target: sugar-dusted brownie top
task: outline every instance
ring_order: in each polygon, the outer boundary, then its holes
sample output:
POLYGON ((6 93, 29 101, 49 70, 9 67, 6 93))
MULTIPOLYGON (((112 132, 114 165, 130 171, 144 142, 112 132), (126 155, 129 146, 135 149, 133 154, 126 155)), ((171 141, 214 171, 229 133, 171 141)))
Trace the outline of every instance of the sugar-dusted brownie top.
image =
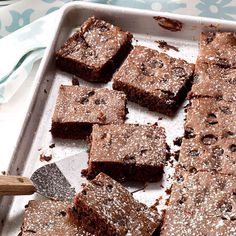
POLYGON ((111 78, 111 75, 117 67, 127 55, 132 47, 131 43, 132 35, 131 33, 123 31, 117 26, 115 26, 103 20, 98 19, 95 17, 90 17, 83 24, 78 31, 73 34, 56 53, 56 60, 59 67, 64 70, 79 76, 86 80, 104 82, 111 78))
MULTIPOLYGON (((160 224, 160 217, 155 209, 149 208, 145 205, 136 201, 130 193, 120 184, 108 176, 101 172, 96 178, 84 186, 83 190, 76 197, 74 201, 75 205, 75 208, 80 209, 82 204, 90 213, 87 218, 97 219, 96 230, 99 230, 99 222, 105 222, 109 229, 110 235, 137 235, 143 236, 152 235, 153 233, 160 224), (96 213, 96 217, 94 216, 96 213)), ((78 211, 78 215, 80 216, 80 211, 78 211)), ((103 232, 101 228, 99 232, 103 232)), ((86 220, 85 224, 89 222, 86 220)), ((98 234, 94 233, 97 235, 102 235, 98 234)))
POLYGON ((88 236, 92 235, 83 230, 82 227, 78 227, 70 222, 67 213, 67 207, 71 206, 71 203, 67 202, 48 200, 33 200, 28 203, 25 210, 24 220, 23 224, 21 228, 21 235, 24 236, 32 236, 30 235, 39 236, 53 235, 62 236, 88 236))
POLYGON ((225 100, 226 101, 236 102, 236 93, 235 89, 236 79, 235 73, 236 75, 236 69, 234 68, 227 68, 227 69, 219 67, 218 65, 213 65, 205 63, 199 62, 197 62, 195 68, 195 76, 194 83, 190 92, 189 95, 190 98, 195 97, 211 97, 225 100))
POLYGON ((187 115, 185 125, 185 137, 182 142, 180 153, 180 164, 188 169, 207 170, 212 170, 227 174, 235 174, 236 168, 236 149, 235 151, 236 143, 236 104, 220 100, 209 98, 193 98, 187 111, 187 115))
POLYGON ((236 103, 226 101, 213 98, 202 97, 204 98, 194 98, 190 100, 190 105, 188 106, 185 124, 185 129, 187 132, 191 130, 194 135, 203 134, 207 132, 211 132, 218 136, 219 139, 222 138, 236 135, 236 103))
POLYGON ((110 124, 112 125, 94 125, 91 137, 91 146, 89 156, 89 163, 87 173, 88 178, 93 178, 97 173, 103 172, 120 181, 128 180, 143 181, 158 181, 162 175, 164 165, 170 154, 169 152, 169 148, 166 142, 165 129, 156 125, 149 125, 127 124, 116 125, 110 124))
POLYGON ((158 95, 160 94, 160 92, 169 94, 169 98, 173 99, 185 85, 192 75, 194 67, 193 64, 188 64, 185 60, 173 58, 163 53, 159 53, 158 51, 142 46, 136 46, 131 52, 119 70, 114 76, 114 80, 121 81, 141 90, 158 95))
POLYGON ((167 210, 165 214, 164 222, 161 236, 187 236, 191 235, 196 236, 212 235, 223 236, 232 236, 236 235, 236 188, 236 177, 206 172, 191 173, 182 171, 177 171, 177 178, 173 185, 170 199, 167 210))
POLYGON ((206 62, 210 64, 214 64, 217 65, 222 68, 228 68, 234 66, 236 62, 236 38, 234 33, 232 32, 202 32, 200 38, 200 53, 199 51, 198 61, 206 62))
POLYGON ((117 123, 123 123, 126 113, 125 109, 126 101, 126 97, 124 93, 118 91, 110 90, 105 88, 99 89, 90 88, 86 87, 74 86, 61 85, 59 92, 53 117, 51 122, 64 123, 96 123, 100 124, 117 123))
POLYGON ((127 124, 123 124, 121 125, 105 125, 101 126, 97 125, 94 125, 91 140, 90 161, 97 162, 111 162, 134 163, 138 166, 146 165, 155 166, 163 166, 165 162, 166 158, 169 153, 168 147, 166 143, 165 129, 156 125, 149 125, 127 124))

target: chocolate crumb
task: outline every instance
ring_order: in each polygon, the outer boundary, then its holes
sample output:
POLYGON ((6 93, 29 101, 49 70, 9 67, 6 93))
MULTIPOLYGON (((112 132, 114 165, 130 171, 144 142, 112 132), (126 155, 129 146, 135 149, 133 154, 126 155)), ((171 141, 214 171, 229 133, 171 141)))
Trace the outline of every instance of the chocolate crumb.
POLYGON ((174 152, 174 157, 177 162, 179 159, 180 150, 178 150, 174 152))
POLYGON ((2 175, 6 175, 6 171, 1 171, 2 175))
POLYGON ((54 148, 55 147, 55 143, 51 143, 53 144, 49 145, 49 148, 54 148))
POLYGON ((174 139, 173 141, 174 145, 179 146, 181 146, 183 137, 176 137, 175 141, 174 139))
POLYGON ((153 17, 158 23, 162 28, 169 30, 173 32, 181 31, 183 24, 183 23, 177 20, 170 19, 165 17, 157 16, 155 17, 153 17))
POLYGON ((179 49, 176 47, 167 43, 166 41, 162 40, 156 40, 155 42, 157 43, 159 48, 166 50, 170 50, 171 49, 175 51, 179 52, 179 49))
POLYGON ((167 195, 170 195, 171 193, 171 189, 166 189, 165 191, 167 195))
POLYGON ((52 155, 48 155, 42 154, 40 156, 40 161, 45 161, 49 162, 52 158, 52 155))

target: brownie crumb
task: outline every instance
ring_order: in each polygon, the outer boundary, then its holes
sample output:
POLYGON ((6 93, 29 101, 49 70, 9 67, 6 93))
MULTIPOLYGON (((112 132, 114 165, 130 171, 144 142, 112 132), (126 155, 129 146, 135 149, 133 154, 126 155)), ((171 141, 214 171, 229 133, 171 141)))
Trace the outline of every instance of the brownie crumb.
POLYGON ((157 43, 159 48, 166 50, 170 50, 171 49, 175 51, 179 52, 179 49, 176 47, 167 43, 166 41, 162 40, 156 40, 155 42, 157 43))
POLYGON ((181 146, 182 141, 183 137, 178 137, 174 140, 173 141, 174 145, 179 146, 181 146))
POLYGON ((165 191, 167 195, 170 195, 171 193, 171 189, 166 189, 165 191))
POLYGON ((49 162, 52 158, 52 157, 51 153, 50 155, 40 154, 40 161, 45 161, 49 162))
POLYGON ((49 148, 54 148, 55 147, 55 143, 51 143, 53 144, 49 145, 49 148))
POLYGON ((2 175, 6 175, 6 171, 1 171, 2 175))

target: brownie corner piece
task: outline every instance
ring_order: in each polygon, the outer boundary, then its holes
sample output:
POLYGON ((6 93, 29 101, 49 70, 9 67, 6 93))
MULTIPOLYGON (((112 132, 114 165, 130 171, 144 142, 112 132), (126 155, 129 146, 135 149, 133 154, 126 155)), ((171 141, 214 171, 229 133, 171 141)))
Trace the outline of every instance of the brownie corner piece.
POLYGON ((56 105, 52 119, 51 133, 54 137, 69 138, 85 138, 91 133, 93 124, 105 124, 116 123, 118 124, 123 123, 126 115, 126 95, 122 92, 111 90, 105 88, 97 89, 77 86, 61 85, 59 90, 59 94, 56 103, 56 105))
POLYGON ((84 230, 71 222, 70 221, 69 215, 67 211, 67 208, 72 205, 70 202, 65 201, 65 202, 61 201, 47 200, 31 200, 26 207, 22 226, 20 236, 47 235, 59 235, 78 236, 76 235, 85 236, 89 236, 91 235, 84 230))
POLYGON ((81 222, 83 228, 93 234, 100 236, 107 235, 107 236, 114 235, 124 236, 122 235, 151 236, 160 225, 160 216, 155 209, 149 208, 145 205, 136 201, 130 193, 120 184, 104 173, 100 173, 97 177, 84 186, 82 191, 77 194, 74 200, 74 215, 71 216, 75 221, 78 220, 81 222))
POLYGON ((186 96, 191 86, 191 82, 193 77, 194 65, 182 59, 173 58, 164 53, 159 53, 158 51, 142 46, 136 46, 131 52, 120 68, 113 77, 113 88, 117 90, 124 91, 126 94, 128 99, 141 105, 147 107, 151 110, 166 114, 172 116, 174 115, 186 96))
POLYGON ((111 77, 115 70, 127 55, 132 48, 131 41, 133 37, 131 33, 123 31, 120 27, 111 24, 103 20, 101 20, 95 17, 90 17, 83 24, 77 32, 72 35, 56 53, 56 64, 63 70, 76 75, 86 80, 93 82, 106 82, 111 79, 111 77))
POLYGON ((87 176, 91 178, 95 177, 98 173, 103 172, 119 181, 129 180, 140 181, 147 181, 154 182, 159 180, 162 176, 164 164, 169 155, 169 148, 166 142, 165 129, 156 125, 120 124, 118 125, 112 124, 110 125, 94 125, 91 138, 89 157, 89 162, 87 176))

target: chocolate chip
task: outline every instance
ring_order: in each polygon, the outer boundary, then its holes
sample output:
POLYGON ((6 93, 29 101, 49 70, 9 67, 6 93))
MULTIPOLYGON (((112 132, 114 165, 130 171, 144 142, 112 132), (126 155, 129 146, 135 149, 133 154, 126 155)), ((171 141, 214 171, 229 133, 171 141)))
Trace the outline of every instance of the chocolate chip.
POLYGON ((194 167, 190 167, 189 170, 190 173, 197 173, 197 169, 194 167))
POLYGON ((200 155, 200 154, 199 150, 195 149, 194 150, 190 150, 189 152, 190 156, 195 157, 200 155))
POLYGON ((162 68, 164 64, 163 63, 161 60, 155 59, 151 59, 148 63, 150 67, 155 68, 162 68))
POLYGON ((82 97, 80 100, 81 105, 82 104, 84 104, 88 103, 89 99, 86 97, 82 97))
POLYGON ((183 77, 184 77, 186 76, 186 72, 184 68, 182 67, 173 67, 172 70, 173 75, 174 75, 180 78, 183 77))
POLYGON ((219 207, 220 211, 226 213, 227 212, 231 212, 232 211, 232 207, 231 203, 227 202, 222 202, 224 203, 220 203, 219 207))
POLYGON ((232 112, 229 107, 223 106, 219 108, 221 109, 220 110, 227 115, 233 114, 232 113, 232 112))
POLYGON ((110 30, 108 26, 106 25, 101 25, 99 28, 101 32, 106 32, 110 30))
POLYGON ((147 149, 143 149, 140 151, 141 155, 145 154, 148 150, 147 149))
POLYGON ((183 196, 182 195, 181 199, 178 200, 178 202, 179 204, 183 204, 187 199, 187 197, 183 196))
POLYGON ((86 190, 82 190, 81 192, 83 195, 87 195, 87 191, 86 190))
POLYGON ((220 67, 220 68, 224 68, 225 69, 230 67, 230 64, 228 60, 223 58, 217 58, 216 65, 220 67))
POLYGON ((230 131, 227 131, 223 133, 223 138, 227 138, 234 135, 234 133, 230 131))
POLYGON ((187 139, 194 138, 195 137, 194 130, 192 128, 188 127, 186 127, 185 130, 184 137, 187 139))
POLYGON ((136 164, 136 161, 135 156, 131 155, 126 155, 123 159, 124 163, 129 164, 136 164))
POLYGON ((60 214, 64 217, 65 217, 67 213, 64 211, 60 211, 60 214))
POLYGON ((207 34, 206 43, 208 44, 212 42, 214 40, 215 36, 215 32, 208 32, 207 34))
POLYGON ((178 183, 182 183, 184 181, 184 177, 181 175, 182 176, 178 176, 177 181, 178 183))
POLYGON ((213 156, 222 156, 224 152, 224 150, 218 146, 215 147, 214 146, 212 150, 213 156))
POLYGON ((203 143, 203 144, 207 145, 211 145, 215 143, 218 139, 217 137, 211 134, 208 134, 204 136, 201 138, 201 140, 203 143))
POLYGON ((93 102, 97 105, 104 104, 102 105, 106 104, 105 100, 103 99, 97 99, 93 102))
POLYGON ((108 192, 112 192, 113 185, 109 184, 106 186, 107 193, 108 192))
POLYGON ((236 152, 236 144, 231 144, 229 148, 231 152, 236 152))
POLYGON ((93 96, 95 93, 95 91, 91 90, 93 91, 88 92, 87 96, 88 94, 88 98, 89 97, 93 96))

